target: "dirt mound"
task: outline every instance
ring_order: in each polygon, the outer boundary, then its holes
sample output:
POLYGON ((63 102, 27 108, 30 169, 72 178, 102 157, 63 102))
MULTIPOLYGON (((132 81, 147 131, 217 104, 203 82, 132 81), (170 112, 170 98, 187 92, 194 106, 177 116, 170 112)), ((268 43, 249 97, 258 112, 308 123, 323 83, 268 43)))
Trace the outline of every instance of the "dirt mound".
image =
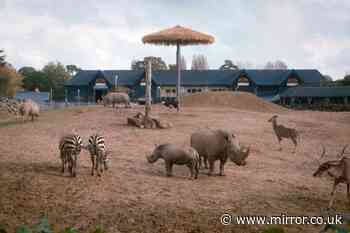
POLYGON ((260 112, 278 112, 287 111, 282 107, 277 105, 266 101, 250 93, 244 92, 232 92, 226 91, 228 92, 204 92, 190 95, 183 98, 183 106, 190 107, 197 107, 195 106, 202 107, 230 107, 238 109, 260 112))

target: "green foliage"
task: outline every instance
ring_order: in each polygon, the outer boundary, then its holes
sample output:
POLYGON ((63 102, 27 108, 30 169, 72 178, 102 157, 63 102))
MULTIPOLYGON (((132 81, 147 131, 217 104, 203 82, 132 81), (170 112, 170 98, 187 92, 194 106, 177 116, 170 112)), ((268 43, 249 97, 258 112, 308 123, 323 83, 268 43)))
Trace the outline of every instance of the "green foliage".
MULTIPOLYGON (((54 232, 51 225, 50 224, 47 217, 45 217, 40 220, 40 221, 36 226, 32 227, 33 230, 26 226, 23 226, 17 229, 16 232, 17 233, 54 233, 54 232)), ((58 232, 61 233, 79 233, 78 231, 73 228, 66 228, 65 230, 58 232)), ((102 227, 103 226, 98 225, 94 231, 91 233, 106 233, 102 227)), ((0 225, 0 233, 8 233, 5 229, 5 228, 0 225)))
POLYGON ((63 231, 59 233, 78 233, 78 231, 77 231, 73 228, 67 228, 63 231))
POLYGON ((23 76, 25 77, 29 75, 34 72, 36 72, 36 69, 32 67, 28 66, 25 66, 21 68, 18 70, 18 74, 19 73, 23 76))
POLYGON ((96 231, 91 232, 94 233, 107 233, 103 230, 102 226, 97 226, 95 230, 96 231))
POLYGON ((42 70, 42 71, 48 78, 50 87, 53 89, 53 98, 57 100, 58 99, 64 99, 65 92, 64 89, 64 82, 70 78, 70 76, 65 67, 59 62, 53 63, 55 62, 49 62, 42 70))
POLYGON ((28 90, 33 91, 37 88, 41 91, 48 91, 50 90, 50 86, 48 77, 44 72, 40 71, 35 71, 33 72, 28 74, 24 77, 23 81, 23 85, 24 89, 28 90))
POLYGON ((40 222, 38 226, 37 227, 36 233, 53 233, 52 229, 49 223, 47 218, 45 216, 40 222))
POLYGON ((4 52, 4 50, 0 50, 0 66, 5 65, 6 64, 5 57, 7 57, 3 54, 4 52))
POLYGON ((69 73, 71 77, 78 73, 80 70, 81 72, 81 68, 77 67, 79 66, 73 65, 67 65, 66 68, 67 72, 69 73))
POLYGON ((17 229, 16 233, 32 233, 32 232, 28 227, 24 226, 22 227, 21 227, 18 229, 17 229))
POLYGON ((279 226, 270 226, 266 228, 262 233, 283 233, 285 232, 283 228, 279 226))

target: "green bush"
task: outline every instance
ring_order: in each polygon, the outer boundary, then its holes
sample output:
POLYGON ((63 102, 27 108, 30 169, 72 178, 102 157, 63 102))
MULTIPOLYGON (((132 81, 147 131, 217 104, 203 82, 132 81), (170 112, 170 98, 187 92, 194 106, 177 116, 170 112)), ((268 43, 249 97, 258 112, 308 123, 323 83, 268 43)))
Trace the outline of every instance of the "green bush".
MULTIPOLYGON (((16 231, 16 233, 55 233, 52 228, 52 227, 49 223, 48 219, 45 217, 43 218, 42 218, 40 222, 35 226, 32 229, 27 226, 23 226, 19 227, 16 231)), ((66 228, 65 230, 58 232, 61 233, 79 233, 78 231, 73 228, 66 228)), ((91 233, 107 233, 103 230, 102 226, 97 226, 93 232, 91 233)), ((8 233, 3 226, 0 225, 0 233, 8 233)))
POLYGON ((279 226, 271 226, 267 228, 261 233, 285 233, 285 232, 283 228, 279 226))

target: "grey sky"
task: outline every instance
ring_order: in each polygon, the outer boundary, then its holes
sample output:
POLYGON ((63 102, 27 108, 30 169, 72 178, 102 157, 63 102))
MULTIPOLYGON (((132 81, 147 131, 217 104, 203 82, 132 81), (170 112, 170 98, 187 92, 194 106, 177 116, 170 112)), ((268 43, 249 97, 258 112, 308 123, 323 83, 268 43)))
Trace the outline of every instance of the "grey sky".
POLYGON ((201 53, 207 56, 210 68, 217 69, 225 59, 249 62, 261 68, 266 61, 280 59, 286 62, 290 68, 317 68, 324 74, 329 74, 335 78, 342 78, 350 69, 350 0, 289 0, 240 0, 207 1, 163 0, 144 1, 138 0, 130 1, 108 0, 59 0, 0 0, 0 48, 5 50, 8 61, 18 68, 25 65, 41 68, 49 61, 59 61, 65 64, 75 64, 85 69, 129 69, 131 60, 151 56, 160 56, 168 63, 175 63, 175 47, 145 45, 140 41, 143 35, 180 24, 198 31, 207 32, 215 37, 216 41, 213 45, 184 47, 182 51, 186 58, 189 68, 193 54, 201 53))

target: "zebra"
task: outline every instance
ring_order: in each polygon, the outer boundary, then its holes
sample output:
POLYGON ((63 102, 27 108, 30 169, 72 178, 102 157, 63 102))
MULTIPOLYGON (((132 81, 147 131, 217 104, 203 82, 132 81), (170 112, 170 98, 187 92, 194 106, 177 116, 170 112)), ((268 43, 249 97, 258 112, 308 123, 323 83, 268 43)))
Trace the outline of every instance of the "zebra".
POLYGON ((93 135, 89 137, 88 145, 88 149, 90 153, 91 159, 92 164, 91 175, 94 176, 94 170, 98 171, 96 172, 99 177, 103 171, 108 169, 108 161, 104 137, 98 134, 93 135))
POLYGON ((64 173, 66 165, 68 165, 68 168, 70 173, 72 177, 76 177, 77 162, 77 158, 80 153, 82 148, 83 148, 83 143, 82 139, 79 135, 75 134, 70 134, 62 137, 59 143, 60 156, 61 158, 62 164, 62 168, 61 172, 64 173))

